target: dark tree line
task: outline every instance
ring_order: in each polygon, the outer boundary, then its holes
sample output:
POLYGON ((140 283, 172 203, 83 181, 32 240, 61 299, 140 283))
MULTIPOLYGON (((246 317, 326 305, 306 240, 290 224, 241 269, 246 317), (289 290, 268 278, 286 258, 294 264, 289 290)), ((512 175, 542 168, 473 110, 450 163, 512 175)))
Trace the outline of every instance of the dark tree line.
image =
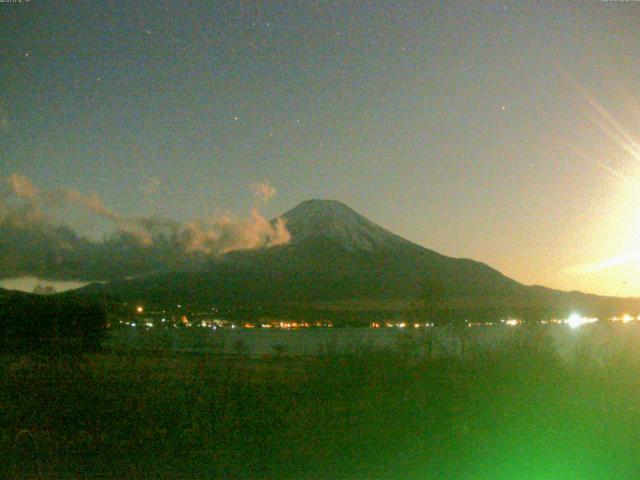
POLYGON ((41 350, 58 351, 67 353, 97 350, 105 333, 106 325, 106 314, 103 308, 95 303, 74 298, 51 296, 43 296, 13 293, 0 296, 0 350, 41 350))

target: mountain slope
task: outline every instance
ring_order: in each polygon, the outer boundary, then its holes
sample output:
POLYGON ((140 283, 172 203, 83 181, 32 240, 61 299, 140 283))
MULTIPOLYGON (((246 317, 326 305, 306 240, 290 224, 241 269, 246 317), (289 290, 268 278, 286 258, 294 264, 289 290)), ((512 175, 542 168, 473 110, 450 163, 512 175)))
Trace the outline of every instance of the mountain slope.
POLYGON ((323 200, 311 200, 302 203, 283 215, 292 236, 290 244, 261 251, 239 252, 229 256, 240 261, 245 261, 256 270, 275 272, 285 275, 295 274, 299 277, 312 277, 316 289, 325 281, 330 283, 339 280, 350 281, 349 288, 337 288, 332 292, 324 292, 328 296, 344 298, 366 297, 370 294, 385 298, 414 298, 426 289, 438 288, 442 294, 473 292, 485 294, 520 289, 521 285, 488 266, 468 259, 454 259, 417 245, 390 232, 365 218, 340 202, 323 200))
POLYGON ((493 319, 510 315, 534 317, 565 315, 573 309, 581 308, 584 313, 599 314, 618 311, 631 301, 556 291, 539 287, 528 287, 509 278, 487 265, 471 260, 448 257, 408 241, 375 224, 340 202, 327 200, 309 200, 300 204, 283 215, 292 236, 290 244, 256 250, 232 252, 212 263, 207 271, 191 272, 175 272, 85 287, 81 293, 102 295, 157 304, 233 305, 278 315, 289 315, 293 312, 324 311, 363 312, 420 311, 449 318, 493 319))

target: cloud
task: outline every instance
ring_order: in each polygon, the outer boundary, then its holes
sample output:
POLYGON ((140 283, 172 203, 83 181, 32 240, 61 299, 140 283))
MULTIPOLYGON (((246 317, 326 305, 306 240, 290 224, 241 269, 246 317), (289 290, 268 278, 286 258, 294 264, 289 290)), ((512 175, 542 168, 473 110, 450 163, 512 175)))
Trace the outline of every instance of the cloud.
POLYGON ((45 216, 37 204, 38 192, 36 188, 28 178, 19 174, 13 174, 0 181, 0 224, 9 223, 24 228, 40 223, 44 220, 45 216))
POLYGON ((167 271, 205 269, 210 265, 212 259, 236 250, 267 248, 288 243, 291 237, 282 218, 269 223, 255 207, 248 217, 240 217, 227 213, 218 217, 196 218, 184 224, 164 218, 126 216, 113 211, 95 194, 88 195, 72 189, 60 189, 41 193, 26 176, 14 174, 4 180, 9 190, 0 194, 0 278, 5 278, 31 275, 46 279, 87 281, 117 279, 127 276, 167 271), (65 226, 53 225, 45 211, 49 209, 70 204, 81 206, 90 213, 113 223, 115 232, 102 241, 89 240, 65 226))
POLYGON ((237 250, 276 246, 288 243, 291 237, 282 219, 277 219, 273 225, 268 221, 254 208, 251 213, 251 217, 247 219, 242 219, 226 214, 221 217, 207 221, 197 220, 187 223, 184 228, 180 231, 179 238, 186 252, 190 253, 197 252, 209 255, 214 254, 222 254, 237 250))
POLYGON ((266 179, 262 182, 254 182, 249 185, 251 190, 259 201, 266 203, 278 192, 273 186, 272 187, 266 179))
POLYGON ((14 173, 7 178, 7 182, 10 188, 12 193, 16 195, 18 198, 29 201, 32 201, 36 199, 38 194, 38 191, 31 181, 25 176, 20 174, 14 173))
POLYGON ((59 189, 48 193, 46 196, 46 201, 52 203, 69 203, 78 205, 99 216, 106 219, 118 222, 123 220, 123 217, 116 214, 111 210, 107 208, 97 195, 85 195, 76 190, 70 189, 59 189))

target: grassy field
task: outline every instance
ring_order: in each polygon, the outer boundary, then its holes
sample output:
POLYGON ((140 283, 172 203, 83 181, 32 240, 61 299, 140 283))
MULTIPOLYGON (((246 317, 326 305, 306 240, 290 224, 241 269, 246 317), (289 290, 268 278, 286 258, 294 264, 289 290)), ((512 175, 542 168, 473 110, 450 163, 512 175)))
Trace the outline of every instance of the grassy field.
POLYGON ((211 355, 109 351, 78 357, 5 354, 0 365, 0 478, 12 478, 413 479, 635 479, 640 471, 640 358, 633 344, 592 360, 589 346, 582 345, 571 359, 558 357, 545 332, 525 332, 494 352, 470 353, 463 358, 418 358, 400 350, 363 352, 346 356, 302 357, 275 356, 258 358, 211 355))

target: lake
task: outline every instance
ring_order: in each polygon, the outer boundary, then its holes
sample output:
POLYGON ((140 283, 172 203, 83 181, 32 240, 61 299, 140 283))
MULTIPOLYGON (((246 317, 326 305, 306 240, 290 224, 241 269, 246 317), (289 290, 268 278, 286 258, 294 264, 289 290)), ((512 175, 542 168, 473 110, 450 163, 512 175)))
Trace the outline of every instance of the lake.
POLYGON ((307 328, 291 330, 284 329, 206 328, 158 328, 122 327, 111 331, 105 345, 114 348, 219 354, 268 355, 278 354, 303 355, 349 354, 376 350, 396 350, 415 355, 427 355, 430 349, 433 356, 455 356, 463 353, 489 351, 508 343, 543 337, 560 353, 565 356, 592 354, 600 356, 622 349, 634 349, 640 339, 640 325, 635 322, 628 324, 601 322, 572 329, 568 325, 520 326, 495 325, 491 326, 476 326, 457 329, 449 327, 411 328, 307 328))

